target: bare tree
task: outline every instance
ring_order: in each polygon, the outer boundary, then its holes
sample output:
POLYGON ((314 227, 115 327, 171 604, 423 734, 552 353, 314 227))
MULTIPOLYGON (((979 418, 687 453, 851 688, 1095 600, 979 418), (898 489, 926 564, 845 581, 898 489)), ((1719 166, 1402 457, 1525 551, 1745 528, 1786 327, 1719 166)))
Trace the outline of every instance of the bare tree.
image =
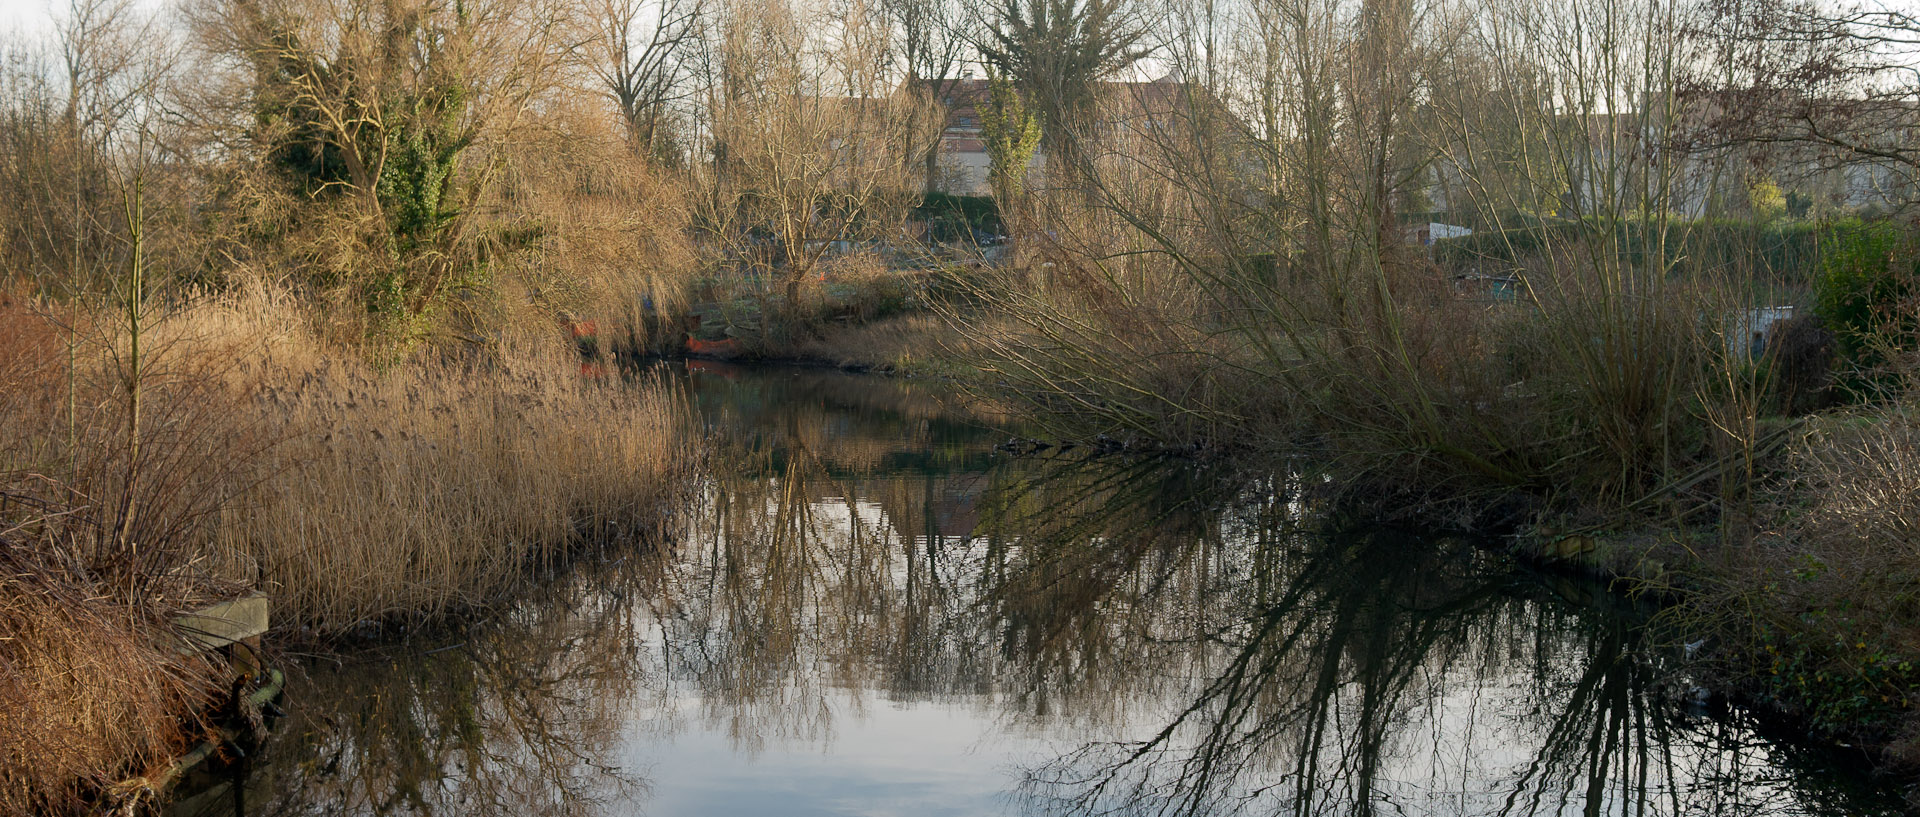
MULTIPOLYGON (((968 46, 968 16, 951 0, 881 0, 882 9, 896 33, 899 58, 905 69, 905 87, 931 104, 916 109, 930 115, 939 131, 951 124, 952 108, 950 103, 968 46)), ((924 188, 933 191, 937 184, 940 143, 937 139, 929 141, 922 156, 905 156, 908 161, 918 161, 924 169, 924 188)))
POLYGON ((41 291, 66 297, 101 291, 112 279, 119 258, 124 217, 121 198, 112 184, 137 119, 150 118, 174 48, 149 18, 139 14, 131 0, 72 0, 58 17, 51 54, 20 50, 8 55, 0 87, 0 181, 15 203, 0 220, 0 238, 11 273, 30 279, 41 291))
POLYGON ((670 106, 687 95, 684 83, 688 73, 687 52, 702 32, 708 0, 594 0, 586 12, 597 27, 587 44, 590 70, 618 109, 634 147, 643 156, 665 159, 679 150, 667 133, 670 106))
POLYGON ((163 76, 163 61, 169 56, 169 45, 150 18, 141 18, 130 0, 71 0, 55 31, 67 97, 64 118, 73 130, 99 137, 111 132, 144 101, 151 98, 163 76))
POLYGON ((858 1, 835 11, 832 25, 786 0, 741 0, 725 8, 703 91, 710 142, 708 161, 694 173, 702 188, 698 220, 709 243, 736 269, 779 285, 788 307, 799 302, 802 285, 817 276, 822 262, 838 243, 895 236, 912 198, 911 165, 902 156, 920 156, 933 134, 921 100, 892 92, 888 35, 876 7, 858 1), (808 35, 827 30, 832 38, 808 35))
POLYGON ((1914 60, 1920 53, 1920 17, 1909 8, 1885 3, 1836 3, 1819 0, 1716 0, 1696 32, 1703 48, 1690 92, 1699 108, 1707 112, 1691 140, 1700 148, 1754 145, 1782 154, 1797 163, 1842 175, 1840 196, 1905 206, 1920 199, 1920 142, 1913 137, 1920 125, 1920 79, 1914 60))

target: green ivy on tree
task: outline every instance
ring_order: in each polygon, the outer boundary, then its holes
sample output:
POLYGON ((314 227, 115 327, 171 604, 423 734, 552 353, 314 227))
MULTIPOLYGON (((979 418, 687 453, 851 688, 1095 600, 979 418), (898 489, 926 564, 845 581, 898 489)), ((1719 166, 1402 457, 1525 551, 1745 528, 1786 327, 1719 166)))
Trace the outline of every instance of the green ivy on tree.
POLYGON ((1012 80, 989 68, 987 75, 989 96, 986 107, 981 111, 982 131, 989 160, 989 180, 996 197, 1004 206, 1016 200, 1024 192, 1025 174, 1041 141, 1042 131, 1039 119, 1029 107, 1012 80))

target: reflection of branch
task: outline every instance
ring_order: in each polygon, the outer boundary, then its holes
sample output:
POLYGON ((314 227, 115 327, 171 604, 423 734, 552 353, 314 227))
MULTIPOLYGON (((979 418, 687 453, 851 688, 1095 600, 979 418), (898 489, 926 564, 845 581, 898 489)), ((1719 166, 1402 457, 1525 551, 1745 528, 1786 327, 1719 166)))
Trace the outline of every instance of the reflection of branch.
MULTIPOLYGON (((1650 726, 1640 694, 1642 671, 1624 655, 1625 629, 1609 625, 1589 636, 1584 618, 1530 621, 1531 627, 1510 626, 1538 603, 1511 596, 1499 576, 1436 580, 1419 566, 1387 565, 1388 554, 1361 549, 1349 554, 1332 545, 1293 567, 1284 595, 1248 628, 1225 666, 1152 736, 1135 743, 1090 743, 1028 772, 1021 791, 1034 805, 1062 814, 1091 815, 1117 812, 1186 815, 1235 813, 1277 796, 1297 815, 1372 808, 1390 746, 1414 700, 1438 701, 1447 696, 1451 667, 1464 655, 1522 657, 1517 645, 1501 638, 1584 638, 1585 676, 1568 699, 1548 685, 1533 690, 1541 706, 1557 713, 1542 748, 1507 803, 1507 813, 1528 794, 1534 799, 1521 813, 1537 813, 1556 780, 1562 793, 1600 804, 1623 773, 1637 774, 1643 784, 1651 771, 1648 749, 1664 740, 1659 723, 1650 726)), ((1520 662, 1516 670, 1547 673, 1558 665, 1520 662)))
POLYGON ((278 804, 281 811, 311 811, 322 802, 327 810, 459 814, 581 815, 596 812, 611 794, 633 795, 646 785, 603 761, 622 721, 616 716, 635 683, 635 610, 622 590, 645 578, 646 566, 627 564, 587 570, 575 581, 535 594, 469 635, 466 648, 374 657, 391 669, 371 673, 352 665, 309 678, 313 701, 342 701, 346 708, 331 715, 310 706, 295 708, 297 718, 314 720, 304 728, 282 728, 280 742, 311 734, 314 742, 274 750, 303 752, 313 759, 288 762, 298 780, 279 796, 312 800, 278 804))

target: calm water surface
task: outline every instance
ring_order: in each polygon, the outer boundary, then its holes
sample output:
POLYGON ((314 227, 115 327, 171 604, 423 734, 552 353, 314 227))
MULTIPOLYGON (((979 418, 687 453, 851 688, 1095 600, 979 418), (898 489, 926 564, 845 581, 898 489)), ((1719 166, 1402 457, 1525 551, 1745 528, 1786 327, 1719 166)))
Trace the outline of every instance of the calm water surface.
POLYGON ((1859 758, 1784 742, 1740 712, 1692 704, 1671 652, 1637 626, 1644 614, 1595 584, 1531 572, 1462 542, 1399 532, 1328 534, 1284 478, 1227 477, 1182 465, 1075 456, 1013 458, 994 449, 1007 435, 927 386, 828 373, 712 366, 680 372, 722 453, 677 546, 577 567, 480 626, 293 668, 287 717, 246 769, 199 777, 177 814, 700 815, 1827 815, 1895 813, 1898 799, 1850 768, 1859 758))

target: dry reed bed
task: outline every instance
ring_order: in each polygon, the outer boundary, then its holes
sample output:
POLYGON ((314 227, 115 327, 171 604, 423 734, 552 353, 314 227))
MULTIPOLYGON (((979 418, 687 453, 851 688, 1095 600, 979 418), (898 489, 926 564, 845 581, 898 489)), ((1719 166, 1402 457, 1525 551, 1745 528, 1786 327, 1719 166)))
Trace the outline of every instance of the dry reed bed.
POLYGON ((680 504, 690 477, 677 397, 661 390, 602 387, 572 375, 562 354, 517 355, 487 364, 430 363, 382 376, 350 362, 333 361, 305 371, 291 386, 265 389, 262 408, 281 416, 298 434, 274 449, 258 501, 234 507, 221 522, 221 543, 257 561, 262 582, 274 590, 277 607, 326 632, 395 615, 431 614, 486 601, 537 562, 552 560, 580 541, 649 533, 680 504))
POLYGON ((679 394, 658 385, 588 380, 559 332, 502 338, 490 348, 428 355, 381 370, 316 338, 292 300, 256 291, 152 315, 143 354, 139 434, 130 433, 128 345, 107 320, 78 325, 71 318, 13 298, 0 304, 0 428, 0 659, 0 814, 79 808, 112 781, 149 771, 193 738, 193 717, 210 698, 212 671, 166 646, 164 621, 182 609, 258 587, 272 595, 275 624, 325 636, 388 620, 449 614, 489 603, 538 570, 590 545, 616 544, 655 534, 685 499, 697 460, 679 394))
POLYGON ((351 355, 330 354, 270 297, 204 306, 193 319, 204 336, 226 338, 240 360, 227 379, 251 392, 250 409, 277 439, 257 455, 257 486, 221 512, 214 542, 227 570, 257 570, 257 582, 274 594, 276 615, 328 634, 397 616, 432 616, 487 602, 536 567, 562 557, 574 546, 652 535, 686 498, 696 457, 687 439, 682 398, 663 386, 584 377, 573 350, 555 332, 503 337, 490 348, 440 354, 380 370, 351 355))

